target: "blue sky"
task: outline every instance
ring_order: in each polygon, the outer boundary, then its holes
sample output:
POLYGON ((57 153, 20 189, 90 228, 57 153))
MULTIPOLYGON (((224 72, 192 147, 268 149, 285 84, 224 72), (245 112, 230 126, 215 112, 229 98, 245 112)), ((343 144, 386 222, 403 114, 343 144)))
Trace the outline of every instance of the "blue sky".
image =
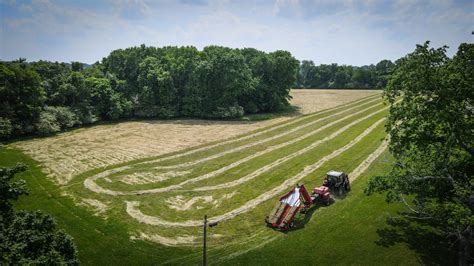
POLYGON ((448 45, 451 56, 461 42, 474 42, 474 0, 461 1, 435 0, 428 1, 406 0, 383 1, 371 0, 358 1, 352 0, 277 0, 273 1, 159 0, 74 1, 36 0, 29 1, 0 0, 0 60, 10 60, 24 57, 30 61, 42 59, 54 61, 95 63, 115 49, 139 45, 166 46, 193 45, 200 49, 213 44, 234 47, 253 47, 265 51, 288 50, 299 60, 313 60, 316 64, 329 63, 360 65, 375 63, 383 59, 394 60, 412 51, 417 43, 430 40, 433 46, 448 45))

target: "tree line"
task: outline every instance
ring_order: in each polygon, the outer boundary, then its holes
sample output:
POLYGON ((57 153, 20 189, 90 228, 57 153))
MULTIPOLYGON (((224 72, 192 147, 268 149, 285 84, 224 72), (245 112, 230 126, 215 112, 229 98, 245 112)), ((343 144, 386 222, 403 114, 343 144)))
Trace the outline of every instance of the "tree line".
POLYGON ((426 257, 445 259, 445 253, 454 253, 457 249, 458 265, 471 265, 474 261, 473 255, 474 231, 474 43, 462 43, 453 58, 448 57, 446 51, 447 47, 431 48, 428 41, 422 45, 417 45, 415 51, 400 59, 384 91, 384 97, 391 106, 386 127, 390 140, 390 151, 395 159, 392 169, 387 175, 372 177, 366 190, 366 194, 385 193, 387 202, 398 202, 406 208, 388 219, 389 228, 379 231, 385 243, 411 242, 423 252, 429 252, 426 257), (442 247, 443 253, 440 253, 438 247, 442 247))
POLYGON ((338 89, 345 88, 349 89, 358 88, 374 89, 377 88, 382 89, 385 87, 396 64, 389 60, 383 60, 375 65, 371 64, 372 65, 358 67, 356 66, 332 64, 323 64, 316 66, 313 61, 302 61, 298 71, 296 87, 299 88, 333 88, 338 89))
POLYGON ((287 51, 278 51, 267 53, 252 48, 234 49, 217 46, 209 46, 200 51, 194 47, 165 47, 161 48, 142 46, 116 50, 92 66, 86 66, 80 62, 65 63, 42 61, 28 63, 25 59, 0 63, 0 138, 33 134, 50 134, 73 127, 106 120, 137 118, 160 118, 183 117, 214 118, 236 118, 247 114, 277 111, 289 106, 289 90, 295 83, 299 62, 287 51))

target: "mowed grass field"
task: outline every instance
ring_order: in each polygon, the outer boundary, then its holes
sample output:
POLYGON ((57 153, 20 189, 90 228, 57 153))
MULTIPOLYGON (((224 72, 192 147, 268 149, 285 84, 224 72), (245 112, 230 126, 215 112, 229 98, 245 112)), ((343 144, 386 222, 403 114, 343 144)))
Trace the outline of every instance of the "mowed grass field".
POLYGON ((219 225, 208 230, 209 263, 224 264, 292 264, 299 262, 325 264, 419 264, 422 258, 406 246, 398 245, 388 248, 375 244, 378 239, 377 230, 384 227, 386 218, 396 211, 396 206, 386 205, 382 195, 367 197, 363 193, 368 177, 388 171, 392 160, 386 150, 384 123, 388 110, 378 93, 337 107, 284 120, 242 135, 158 156, 153 156, 92 169, 70 178, 68 182, 60 185, 44 174, 38 163, 12 146, 0 149, 1 165, 11 165, 18 161, 26 162, 31 168, 22 175, 33 193, 19 202, 21 208, 40 209, 55 216, 59 225, 74 237, 79 248, 81 261, 85 264, 199 264, 201 260, 202 218, 206 213, 211 221, 219 221, 219 225), (299 183, 311 188, 321 185, 326 172, 333 169, 348 172, 353 183, 351 192, 328 207, 314 208, 307 217, 297 216, 299 226, 294 230, 284 233, 265 227, 264 219, 279 197, 299 183))

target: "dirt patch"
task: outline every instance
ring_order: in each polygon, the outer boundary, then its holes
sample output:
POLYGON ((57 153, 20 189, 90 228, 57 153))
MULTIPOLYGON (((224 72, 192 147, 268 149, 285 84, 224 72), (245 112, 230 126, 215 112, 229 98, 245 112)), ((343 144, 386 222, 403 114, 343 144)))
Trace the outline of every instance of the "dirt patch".
MULTIPOLYGON (((90 170, 132 160, 154 156, 177 151, 198 145, 220 140, 242 134, 286 120, 291 117, 280 117, 280 118, 256 122, 222 121, 182 120, 154 121, 135 121, 106 125, 99 125, 88 128, 79 129, 59 134, 52 137, 21 141, 8 145, 22 150, 34 159, 40 162, 44 170, 60 184, 65 184, 75 176, 90 170)), ((329 108, 365 97, 378 92, 331 90, 293 90, 291 93, 294 98, 292 104, 300 106, 303 113, 329 108)))

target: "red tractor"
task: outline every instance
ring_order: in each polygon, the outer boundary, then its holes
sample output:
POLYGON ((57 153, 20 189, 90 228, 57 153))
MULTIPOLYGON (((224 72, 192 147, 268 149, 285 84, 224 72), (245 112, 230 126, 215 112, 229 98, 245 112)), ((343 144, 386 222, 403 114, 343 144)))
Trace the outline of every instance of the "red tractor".
POLYGON ((321 187, 315 187, 312 194, 313 203, 319 202, 327 206, 333 201, 328 187, 324 186, 319 186, 321 187))
POLYGON ((347 192, 350 191, 350 184, 349 179, 347 174, 343 172, 333 171, 329 171, 327 174, 325 179, 323 183, 323 186, 328 187, 331 192, 336 193, 340 196, 341 196, 347 192))
POLYGON ((350 190, 348 175, 342 172, 329 171, 323 183, 323 186, 315 187, 310 195, 304 186, 305 185, 298 185, 292 190, 280 198, 278 202, 272 210, 269 216, 266 217, 265 221, 267 225, 274 228, 278 228, 285 231, 295 226, 294 219, 298 211, 305 214, 312 204, 320 203, 327 206, 333 201, 331 193, 337 191, 338 195, 343 195, 345 192, 350 190))

